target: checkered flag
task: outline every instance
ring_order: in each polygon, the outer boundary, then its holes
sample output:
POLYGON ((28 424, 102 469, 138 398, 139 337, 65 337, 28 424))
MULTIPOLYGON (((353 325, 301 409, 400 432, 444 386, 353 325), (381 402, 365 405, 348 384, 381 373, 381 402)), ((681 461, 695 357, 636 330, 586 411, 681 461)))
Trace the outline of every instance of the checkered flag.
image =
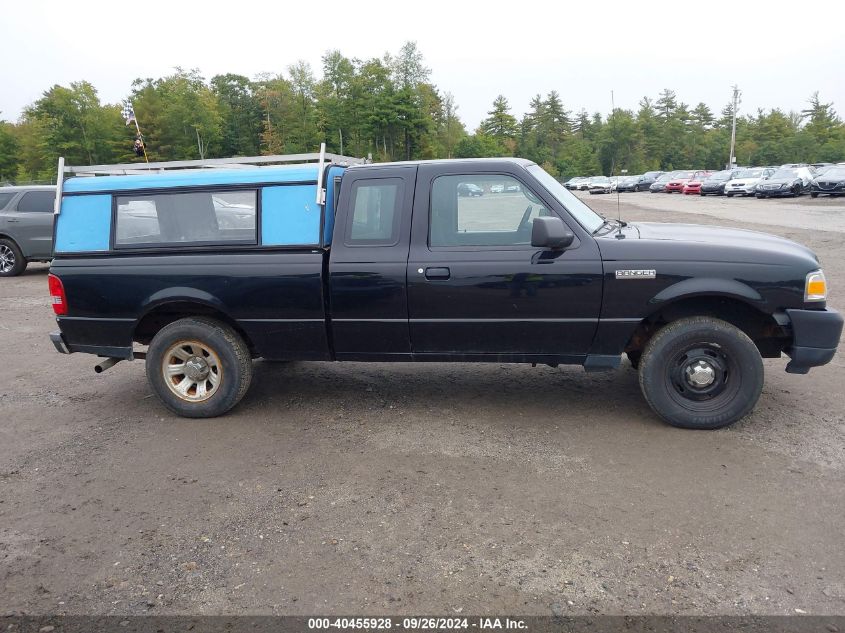
POLYGON ((133 106, 132 106, 131 102, 126 102, 123 107, 123 117, 125 120, 126 125, 130 125, 132 123, 136 120, 133 106))

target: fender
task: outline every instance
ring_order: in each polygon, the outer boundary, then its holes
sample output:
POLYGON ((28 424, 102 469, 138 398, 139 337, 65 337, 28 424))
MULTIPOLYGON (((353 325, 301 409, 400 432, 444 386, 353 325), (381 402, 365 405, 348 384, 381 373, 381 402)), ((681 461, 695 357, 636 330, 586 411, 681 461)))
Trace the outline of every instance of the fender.
POLYGON ((699 277, 684 280, 665 288, 648 301, 650 307, 657 308, 667 303, 678 299, 712 295, 725 296, 756 304, 760 308, 765 301, 757 291, 748 285, 733 279, 699 277))
POLYGON ((141 313, 136 322, 137 325, 144 317, 157 308, 168 303, 178 303, 182 302, 197 303, 207 306, 228 316, 229 312, 221 301, 215 296, 205 291, 190 287, 178 287, 178 286, 160 290, 147 298, 141 305, 141 313))

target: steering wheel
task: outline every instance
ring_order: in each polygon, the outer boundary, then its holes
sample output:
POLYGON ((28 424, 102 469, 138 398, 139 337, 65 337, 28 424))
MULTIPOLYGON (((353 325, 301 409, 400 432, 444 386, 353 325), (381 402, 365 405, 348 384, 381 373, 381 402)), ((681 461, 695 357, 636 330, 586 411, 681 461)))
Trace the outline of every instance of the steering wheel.
POLYGON ((533 206, 529 204, 525 211, 517 228, 518 233, 523 231, 527 227, 528 223, 531 218, 531 214, 533 210, 533 206))

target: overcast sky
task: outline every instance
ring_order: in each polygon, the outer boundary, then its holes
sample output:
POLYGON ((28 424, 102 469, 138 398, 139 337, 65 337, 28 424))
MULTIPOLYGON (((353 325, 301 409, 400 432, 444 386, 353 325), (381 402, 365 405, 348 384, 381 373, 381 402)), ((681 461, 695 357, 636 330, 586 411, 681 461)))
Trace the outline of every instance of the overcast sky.
POLYGON ((845 0, 726 2, 579 2, 579 9, 562 2, 365 1, 291 3, 242 0, 192 2, 151 0, 92 2, 13 0, 3 2, 0 18, 0 118, 14 120, 50 86, 85 79, 94 84, 104 102, 119 102, 128 94, 133 78, 166 76, 176 66, 200 69, 206 78, 226 71, 252 77, 261 72, 281 73, 298 58, 310 62, 318 76, 323 52, 335 47, 348 57, 369 58, 397 51, 405 40, 416 40, 439 90, 454 93, 461 117, 471 132, 500 92, 508 98, 515 115, 521 116, 534 94, 558 90, 567 109, 610 112, 612 90, 616 106, 634 109, 643 95, 655 96, 666 86, 676 91, 680 100, 692 105, 704 100, 717 113, 730 99, 730 86, 736 82, 743 92, 741 110, 747 113, 761 107, 800 111, 813 90, 845 114, 845 0))

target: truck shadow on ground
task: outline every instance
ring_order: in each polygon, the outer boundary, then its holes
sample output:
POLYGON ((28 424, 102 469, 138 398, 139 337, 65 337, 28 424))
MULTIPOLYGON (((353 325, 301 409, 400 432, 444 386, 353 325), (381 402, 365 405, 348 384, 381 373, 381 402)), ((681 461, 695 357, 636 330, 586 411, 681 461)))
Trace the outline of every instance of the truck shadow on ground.
POLYGON ((231 414, 246 415, 263 410, 286 410, 293 414, 328 414, 333 412, 378 419, 384 413, 464 419, 528 419, 558 423, 563 421, 610 420, 627 423, 633 420, 660 424, 642 398, 635 372, 626 363, 617 371, 587 374, 581 367, 535 367, 520 365, 459 363, 452 364, 430 363, 387 364, 359 363, 273 363, 260 361, 255 363, 253 383, 245 398, 231 414))

